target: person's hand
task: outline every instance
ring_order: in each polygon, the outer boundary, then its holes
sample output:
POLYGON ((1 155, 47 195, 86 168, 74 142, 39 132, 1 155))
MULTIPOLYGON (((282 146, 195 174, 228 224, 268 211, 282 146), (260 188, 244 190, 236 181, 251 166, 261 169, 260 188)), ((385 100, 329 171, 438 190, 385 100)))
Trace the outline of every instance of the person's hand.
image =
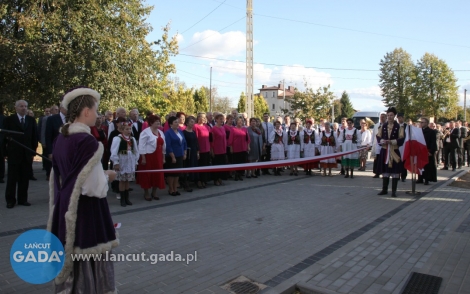
POLYGON ((52 154, 49 154, 48 157, 51 161, 52 159, 52 154))
POLYGON ((107 174, 109 179, 109 182, 111 182, 115 180, 116 176, 116 172, 111 170, 107 170, 106 172, 105 170, 105 174, 107 174))
POLYGON ((114 165, 113 167, 115 171, 119 171, 120 169, 120 165, 118 164, 114 165))
POLYGON ((183 156, 183 160, 186 160, 187 157, 186 154, 183 156))
POLYGON ((145 158, 141 160, 141 165, 146 165, 146 159, 145 158))
POLYGON ((200 154, 198 152, 197 154, 197 158, 199 161, 200 157, 200 154))
POLYGON ((173 164, 176 163, 176 158, 172 158, 172 162, 173 164))

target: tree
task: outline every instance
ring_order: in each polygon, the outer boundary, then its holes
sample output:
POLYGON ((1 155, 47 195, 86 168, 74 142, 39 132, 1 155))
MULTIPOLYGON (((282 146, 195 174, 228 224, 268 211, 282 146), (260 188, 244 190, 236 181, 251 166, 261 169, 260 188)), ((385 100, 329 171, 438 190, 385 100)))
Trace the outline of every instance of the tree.
POLYGON ((237 109, 238 113, 243 113, 247 110, 245 110, 246 104, 246 95, 242 92, 239 99, 238 106, 237 104, 237 109))
POLYGON ((203 112, 207 112, 209 107, 208 102, 208 100, 205 89, 204 87, 201 87, 198 91, 197 88, 194 92, 193 97, 195 107, 195 111, 196 113, 203 112))
POLYGON ((212 108, 213 112, 219 112, 225 114, 230 113, 232 109, 231 101, 230 98, 226 97, 216 97, 215 96, 214 101, 212 108))
POLYGON ((341 109, 340 115, 340 119, 343 117, 352 118, 355 112, 353 108, 353 106, 349 98, 348 92, 344 91, 340 99, 341 109))
POLYGON ((78 85, 85 85, 95 89, 102 94, 102 108, 109 108, 113 106, 128 106, 136 99, 148 103, 149 89, 158 88, 156 92, 162 93, 167 84, 168 74, 174 72, 174 65, 170 64, 169 57, 178 51, 176 36, 168 37, 169 26, 164 27, 162 39, 155 42, 147 42, 145 38, 152 28, 144 21, 153 7, 143 5, 140 0, 119 1, 105 0, 75 1, 66 0, 48 1, 27 1, 5 0, 0 7, 0 32, 0 96, 3 102, 10 106, 14 100, 23 99, 29 101, 29 106, 37 108, 59 102, 58 98, 65 90, 78 85), (153 50, 154 44, 159 49, 153 50))
POLYGON ((301 120, 305 120, 307 118, 326 118, 330 117, 331 111, 331 103, 334 99, 334 93, 330 91, 330 86, 325 87, 319 87, 315 92, 312 88, 307 88, 302 92, 297 90, 292 98, 285 98, 290 103, 290 107, 295 117, 299 117, 301 120))
POLYGON ((257 94, 255 95, 254 96, 254 117, 262 119, 264 113, 269 113, 269 107, 266 101, 261 95, 257 94))
POLYGON ((384 103, 386 107, 394 106, 398 110, 396 111, 408 113, 410 110, 410 104, 409 102, 413 92, 414 65, 411 59, 411 55, 401 48, 398 48, 393 51, 386 54, 380 62, 380 83, 379 85, 381 89, 384 103))
POLYGON ((457 114, 458 98, 458 91, 457 80, 453 72, 444 61, 434 55, 426 52, 423 57, 417 62, 415 72, 415 94, 413 107, 416 114, 419 114, 433 117, 436 121, 442 116, 455 118, 457 114))
POLYGON ((167 94, 171 110, 178 112, 184 112, 187 116, 195 114, 195 104, 193 98, 193 89, 187 88, 184 83, 179 83, 170 89, 167 94))

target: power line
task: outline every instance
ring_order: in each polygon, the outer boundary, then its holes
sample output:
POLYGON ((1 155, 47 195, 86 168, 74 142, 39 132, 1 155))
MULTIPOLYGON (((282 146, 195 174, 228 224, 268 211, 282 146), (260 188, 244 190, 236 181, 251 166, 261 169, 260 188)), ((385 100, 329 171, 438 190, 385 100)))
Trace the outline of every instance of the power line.
POLYGON ((185 33, 186 32, 192 28, 206 18, 216 10, 228 0, 225 0, 222 2, 215 8, 206 15, 201 19, 187 29, 182 32, 181 34, 185 33))
MULTIPOLYGON (((381 70, 364 69, 344 68, 339 68, 317 67, 309 66, 291 65, 287 65, 277 64, 267 63, 257 62, 255 63, 260 64, 274 66, 292 67, 297 68, 310 68, 314 69, 331 70, 355 71, 377 72, 381 70)), ((237 62, 241 63, 245 63, 245 61, 234 60, 228 59, 217 58, 201 56, 188 54, 179 53, 178 55, 193 57, 199 58, 216 60, 225 61, 237 62)), ((470 72, 470 70, 452 70, 455 72, 470 72)))
MULTIPOLYGON (((312 77, 320 77, 322 76, 317 76, 298 74, 288 74, 278 73, 270 71, 260 70, 254 70, 254 72, 258 72, 258 73, 262 72, 267 73, 271 72, 274 75, 280 75, 293 76, 312 77)), ((344 79, 363 80, 374 80, 376 81, 380 79, 376 78, 372 79, 362 78, 342 77, 335 76, 331 76, 331 78, 340 79, 344 79)), ((174 60, 178 62, 184 63, 208 66, 205 64, 192 62, 179 60, 174 60)), ((217 68, 223 68, 233 70, 238 70, 233 68, 215 65, 211 65, 212 67, 217 68)))
MULTIPOLYGON (((240 84, 244 85, 244 83, 229 82, 227 81, 213 79, 211 80, 215 81, 231 84, 240 84)), ((206 79, 208 78, 203 76, 198 75, 182 70, 176 70, 179 71, 184 72, 184 73, 199 77, 206 79)))
MULTIPOLYGON (((204 38, 185 47, 179 50, 184 50, 207 39, 215 35, 217 33, 214 33, 204 38)), ((233 25, 237 23, 245 18, 245 16, 243 16, 243 17, 234 22, 223 28, 217 31, 218 32, 220 32, 233 25)))
MULTIPOLYGON (((361 30, 354 29, 323 24, 306 21, 292 19, 274 16, 255 13, 253 15, 281 20, 300 23, 318 26, 331 28, 335 29, 344 30, 368 34, 397 38, 405 39, 409 40, 439 44, 443 45, 459 47, 466 48, 470 48, 470 46, 446 43, 427 40, 423 40, 409 37, 405 37, 392 35, 373 32, 361 30)), ((214 1, 228 6, 242 10, 245 10, 242 8, 225 3, 225 1, 222 3, 220 1, 214 0, 214 1)))

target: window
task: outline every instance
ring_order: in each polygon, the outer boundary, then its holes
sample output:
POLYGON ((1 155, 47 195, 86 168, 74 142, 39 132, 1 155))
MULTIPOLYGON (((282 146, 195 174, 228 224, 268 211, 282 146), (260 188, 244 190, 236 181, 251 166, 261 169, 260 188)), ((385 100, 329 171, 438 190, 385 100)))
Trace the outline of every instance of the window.
POLYGON ((274 99, 275 95, 275 92, 272 92, 272 96, 274 99))
POLYGON ((275 110, 275 104, 272 104, 272 110, 275 110))
POLYGON ((264 97, 267 98, 267 92, 264 92, 264 97))

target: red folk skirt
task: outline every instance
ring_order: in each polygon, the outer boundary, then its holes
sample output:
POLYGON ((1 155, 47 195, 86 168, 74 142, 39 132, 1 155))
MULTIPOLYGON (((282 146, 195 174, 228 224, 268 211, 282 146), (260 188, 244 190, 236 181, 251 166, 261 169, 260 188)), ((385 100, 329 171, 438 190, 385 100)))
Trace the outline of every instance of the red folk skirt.
POLYGON ((156 187, 160 189, 165 189, 164 173, 160 172, 152 172, 146 173, 145 170, 150 170, 163 169, 163 145, 164 141, 161 137, 157 137, 157 148, 153 153, 149 154, 145 154, 146 160, 146 164, 142 166, 141 162, 142 158, 139 158, 138 175, 136 182, 140 185, 142 189, 149 189, 153 187, 156 187))

